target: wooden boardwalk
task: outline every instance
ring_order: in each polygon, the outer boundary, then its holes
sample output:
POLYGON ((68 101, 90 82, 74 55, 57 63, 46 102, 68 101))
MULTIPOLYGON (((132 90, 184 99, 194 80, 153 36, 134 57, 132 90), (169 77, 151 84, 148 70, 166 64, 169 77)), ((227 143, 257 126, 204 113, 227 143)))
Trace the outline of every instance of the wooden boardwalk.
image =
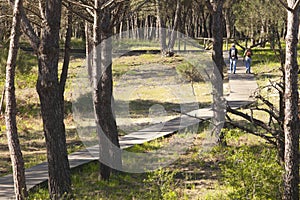
MULTIPOLYGON (((141 144, 174 133, 180 129, 197 123, 201 120, 189 116, 196 116, 202 119, 207 119, 212 117, 212 110, 209 108, 205 108, 189 112, 185 117, 184 123, 182 123, 182 118, 175 118, 166 122, 161 130, 161 126, 155 125, 127 135, 120 138, 120 144, 122 149, 130 147, 136 144, 141 144)), ((253 74, 245 74, 245 67, 243 67, 242 61, 239 60, 236 74, 229 74, 229 86, 230 92, 228 97, 226 98, 230 106, 234 108, 238 108, 246 105, 254 101, 251 96, 257 87, 257 85, 253 74)), ((27 188, 28 190, 48 180, 47 162, 45 162, 25 170, 26 178, 27 188)), ((89 149, 82 150, 69 155, 70 168, 74 168, 94 160, 96 160, 96 158, 90 154, 90 151, 97 150, 96 146, 89 149)), ((14 199, 14 191, 12 174, 0 178, 0 200, 14 199)))

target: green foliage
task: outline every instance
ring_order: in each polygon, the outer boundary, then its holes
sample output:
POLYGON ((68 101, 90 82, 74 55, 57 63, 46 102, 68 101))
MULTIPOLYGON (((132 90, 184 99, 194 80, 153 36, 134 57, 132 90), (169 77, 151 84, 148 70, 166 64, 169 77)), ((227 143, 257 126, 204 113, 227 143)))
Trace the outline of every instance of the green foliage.
POLYGON ((35 195, 29 194, 29 196, 28 200, 32 199, 33 200, 39 200, 46 199, 44 200, 49 199, 50 199, 50 194, 49 196, 48 190, 47 190, 44 188, 40 188, 36 190, 34 194, 35 195))
POLYGON ((18 54, 17 63, 16 69, 22 74, 26 74, 30 73, 31 69, 36 66, 37 66, 37 61, 36 56, 31 54, 27 52, 22 51, 20 50, 18 54))
POLYGON ((148 152, 160 149, 163 145, 163 138, 159 138, 161 139, 156 139, 152 141, 143 143, 144 144, 139 145, 135 145, 127 149, 126 150, 126 151, 133 152, 137 153, 148 152))
MULTIPOLYGON (((279 3, 275 1, 267 0, 263 1, 259 0, 246 0, 242 1, 238 1, 236 4, 231 4, 235 18, 235 26, 239 32, 243 32, 246 36, 253 37, 257 39, 260 37, 267 37, 267 31, 261 33, 261 28, 268 24, 268 27, 274 26, 275 27, 283 25, 286 18, 284 15, 285 14, 283 6, 279 3), (279 14, 280 12, 280 17, 274 17, 274 15, 279 14)), ((271 31, 269 33, 273 34, 271 31)))
POLYGON ((176 182, 175 175, 179 172, 175 171, 170 171, 167 169, 163 169, 161 168, 157 170, 148 174, 147 179, 144 180, 144 184, 145 182, 147 186, 148 193, 146 193, 146 198, 149 199, 153 199, 172 200, 176 200, 178 199, 178 195, 176 191, 176 188, 178 188, 179 182, 176 182))
MULTIPOLYGON (((82 39, 76 38, 72 38, 71 43, 71 48, 78 49, 85 49, 85 45, 86 45, 84 40, 82 39)), ((64 43, 63 45, 60 46, 63 47, 64 43)))
POLYGON ((1 47, 0 50, 0 74, 1 78, 0 76, 1 79, 5 77, 6 62, 8 54, 8 53, 7 49, 0 46, 1 47))
MULTIPOLYGON (((106 181, 98 180, 99 163, 95 161, 80 167, 72 171, 72 190, 71 199, 77 199, 94 200, 98 199, 113 200, 129 200, 133 199, 154 200, 158 199, 165 200, 172 200, 183 199, 181 194, 178 193, 179 182, 176 181, 175 177, 178 172, 165 169, 160 169, 156 171, 142 174, 133 174, 123 173, 113 174, 110 179, 110 181, 106 181)), ((41 187, 31 192, 28 199, 50 199, 46 185, 42 185, 41 187)))
POLYGON ((181 78, 186 81, 191 82, 199 82, 203 81, 203 77, 202 79, 200 72, 196 69, 197 68, 190 63, 185 62, 176 66, 176 71, 181 78))
POLYGON ((232 187, 232 191, 228 194, 231 199, 280 199, 281 195, 282 187, 282 178, 283 170, 280 165, 276 161, 276 151, 267 147, 261 146, 246 146, 236 149, 231 149, 227 152, 226 161, 221 167, 224 178, 224 183, 232 187))
MULTIPOLYGON (((19 50, 17 59, 17 63, 16 68, 17 72, 18 72, 22 74, 28 74, 34 66, 37 66, 37 62, 35 56, 21 50, 19 50)), ((2 47, 4 48, 0 48, 0 73, 1 78, 4 78, 6 66, 7 59, 8 53, 8 48, 6 47, 2 47)))
POLYGON ((230 140, 232 141, 232 140, 236 142, 237 142, 240 136, 244 134, 245 133, 238 129, 225 129, 221 131, 224 132, 225 142, 226 140, 226 142, 230 140))

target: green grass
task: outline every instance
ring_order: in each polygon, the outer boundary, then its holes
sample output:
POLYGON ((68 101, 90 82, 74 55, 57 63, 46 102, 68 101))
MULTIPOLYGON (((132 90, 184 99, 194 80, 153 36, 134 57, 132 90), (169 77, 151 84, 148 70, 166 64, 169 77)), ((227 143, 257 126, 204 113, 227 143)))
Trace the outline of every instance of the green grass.
MULTIPOLYGON (((139 174, 133 174, 121 172, 117 174, 113 174, 108 182, 99 180, 98 177, 99 162, 95 161, 72 170, 72 199, 112 199, 110 200, 119 199, 168 199, 172 200, 181 199, 187 199, 179 187, 182 183, 174 180, 179 172, 175 171, 172 169, 159 169, 155 171, 139 174), (85 186, 89 185, 89 187, 85 186)), ((166 141, 162 139, 158 139, 141 145, 136 145, 126 150, 133 152, 147 152, 155 150, 161 147, 166 141)), ((49 195, 46 187, 42 186, 33 190, 28 199, 49 199, 49 195)))
MULTIPOLYGON (((99 167, 98 162, 92 162, 72 171, 72 191, 73 199, 106 199, 110 200, 121 199, 172 199, 176 200, 197 199, 232 199, 232 197, 238 197, 242 199, 248 195, 240 192, 252 189, 257 185, 263 185, 260 190, 250 193, 255 195, 257 199, 261 199, 266 196, 272 199, 279 194, 281 177, 281 170, 276 161, 276 154, 274 150, 258 138, 236 130, 227 139, 230 146, 225 147, 215 146, 210 151, 203 152, 201 145, 206 134, 203 131, 195 141, 193 146, 173 164, 169 167, 151 172, 140 174, 131 174, 125 173, 113 174, 109 182, 98 181, 98 171, 99 167), (240 173, 247 174, 245 181, 240 173), (234 176, 237 182, 230 182, 234 176), (244 180, 246 183, 239 183, 244 180), (270 191, 267 193, 263 191, 270 191)), ((162 139, 143 144, 132 147, 129 151, 136 152, 146 152, 154 150, 160 147, 169 140, 162 139)), ((38 191, 31 194, 29 199, 48 199, 47 188, 39 188, 38 191)))
POLYGON ((145 142, 144 144, 140 145, 135 145, 126 149, 126 151, 140 153, 151 152, 149 151, 157 150, 163 147, 163 145, 167 142, 165 141, 168 141, 163 138, 159 138, 149 142, 145 142))

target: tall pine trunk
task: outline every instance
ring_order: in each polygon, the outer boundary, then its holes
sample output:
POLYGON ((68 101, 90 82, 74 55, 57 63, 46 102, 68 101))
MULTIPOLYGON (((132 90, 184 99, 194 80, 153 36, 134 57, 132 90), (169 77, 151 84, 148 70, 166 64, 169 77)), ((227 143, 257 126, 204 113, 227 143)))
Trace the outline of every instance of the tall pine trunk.
MULTIPOLYGON (((49 173, 48 183, 49 191, 51 199, 61 199, 65 194, 69 193, 71 188, 70 171, 66 145, 66 141, 64 119, 64 102, 63 97, 65 76, 67 69, 61 76, 62 80, 61 84, 58 79, 59 42, 59 38, 61 14, 62 2, 61 0, 49 0, 44 2, 46 4, 41 4, 40 11, 43 22, 41 25, 41 35, 39 36, 35 33, 33 28, 25 13, 24 9, 20 10, 23 34, 29 39, 30 44, 36 53, 38 58, 38 78, 36 87, 39 95, 41 107, 41 112, 43 123, 43 128, 46 142, 48 165, 48 175, 49 173)), ((10 0, 11 4, 14 0, 10 0)))
POLYGON ((291 8, 295 6, 294 10, 288 10, 287 26, 286 45, 285 75, 285 113, 284 122, 285 144, 285 166, 284 189, 284 194, 283 199, 288 200, 292 200, 299 199, 299 186, 298 188, 299 180, 299 132, 298 101, 299 97, 298 90, 298 73, 297 52, 299 20, 299 5, 294 6, 297 0, 288 0, 288 6, 291 8))
POLYGON ((23 0, 16 0, 14 6, 12 27, 11 34, 9 52, 7 61, 6 72, 6 88, 5 86, 6 94, 6 116, 5 114, 7 136, 11 159, 12 164, 14 184, 15 192, 15 196, 17 200, 21 200, 25 199, 28 195, 26 187, 25 174, 24 163, 20 146, 18 135, 16 117, 16 107, 15 84, 15 73, 16 63, 19 45, 20 31, 20 24, 21 20, 20 15, 20 8, 23 4, 23 0))
POLYGON ((43 24, 41 35, 41 41, 38 52, 38 65, 39 69, 37 85, 37 91, 39 95, 41 106, 41 111, 44 129, 44 133, 46 141, 48 165, 49 180, 48 181, 49 192, 52 199, 61 199, 65 193, 70 192, 71 181, 70 180, 70 171, 67 152, 64 119, 64 115, 63 111, 64 101, 61 97, 62 97, 60 85, 58 78, 59 45, 59 35, 61 15, 61 8, 62 4, 61 0, 53 0, 49 1, 46 1, 44 17, 47 22, 43 24))
MULTIPOLYGON (((112 108, 113 81, 112 78, 112 42, 111 38, 112 34, 111 23, 111 11, 109 7, 101 11, 101 13, 95 9, 93 34, 94 36, 92 70, 93 98, 95 117, 99 142, 100 177, 100 178, 108 181, 112 170, 111 167, 113 166, 117 169, 121 169, 122 162, 121 161, 121 151, 114 150, 120 147, 119 143, 117 127, 112 108)), ((104 2, 95 0, 95 7, 100 8, 104 2)))

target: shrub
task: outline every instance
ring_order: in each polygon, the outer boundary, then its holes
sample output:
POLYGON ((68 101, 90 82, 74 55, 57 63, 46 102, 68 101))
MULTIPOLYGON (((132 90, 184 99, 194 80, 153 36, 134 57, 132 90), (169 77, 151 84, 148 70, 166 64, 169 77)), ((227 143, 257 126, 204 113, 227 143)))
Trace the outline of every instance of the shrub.
POLYGON ((222 172, 225 184, 227 184, 232 187, 232 191, 228 194, 231 199, 280 199, 282 191, 282 178, 283 170, 281 166, 276 162, 276 151, 267 147, 255 146, 249 147, 245 146, 238 149, 235 149, 227 153, 227 157, 225 163, 221 167, 222 172))
POLYGON ((186 81, 191 82, 199 82, 203 81, 203 79, 200 73, 196 68, 196 67, 189 63, 185 63, 181 64, 176 67, 176 71, 181 78, 186 81))
POLYGON ((149 187, 146 187, 149 188, 148 197, 147 195, 143 198, 148 199, 154 199, 171 200, 175 200, 179 199, 178 193, 176 192, 176 188, 178 188, 180 184, 176 181, 175 176, 178 172, 174 171, 170 171, 166 169, 160 169, 153 172, 149 173, 147 179, 144 180, 144 183, 149 187))

